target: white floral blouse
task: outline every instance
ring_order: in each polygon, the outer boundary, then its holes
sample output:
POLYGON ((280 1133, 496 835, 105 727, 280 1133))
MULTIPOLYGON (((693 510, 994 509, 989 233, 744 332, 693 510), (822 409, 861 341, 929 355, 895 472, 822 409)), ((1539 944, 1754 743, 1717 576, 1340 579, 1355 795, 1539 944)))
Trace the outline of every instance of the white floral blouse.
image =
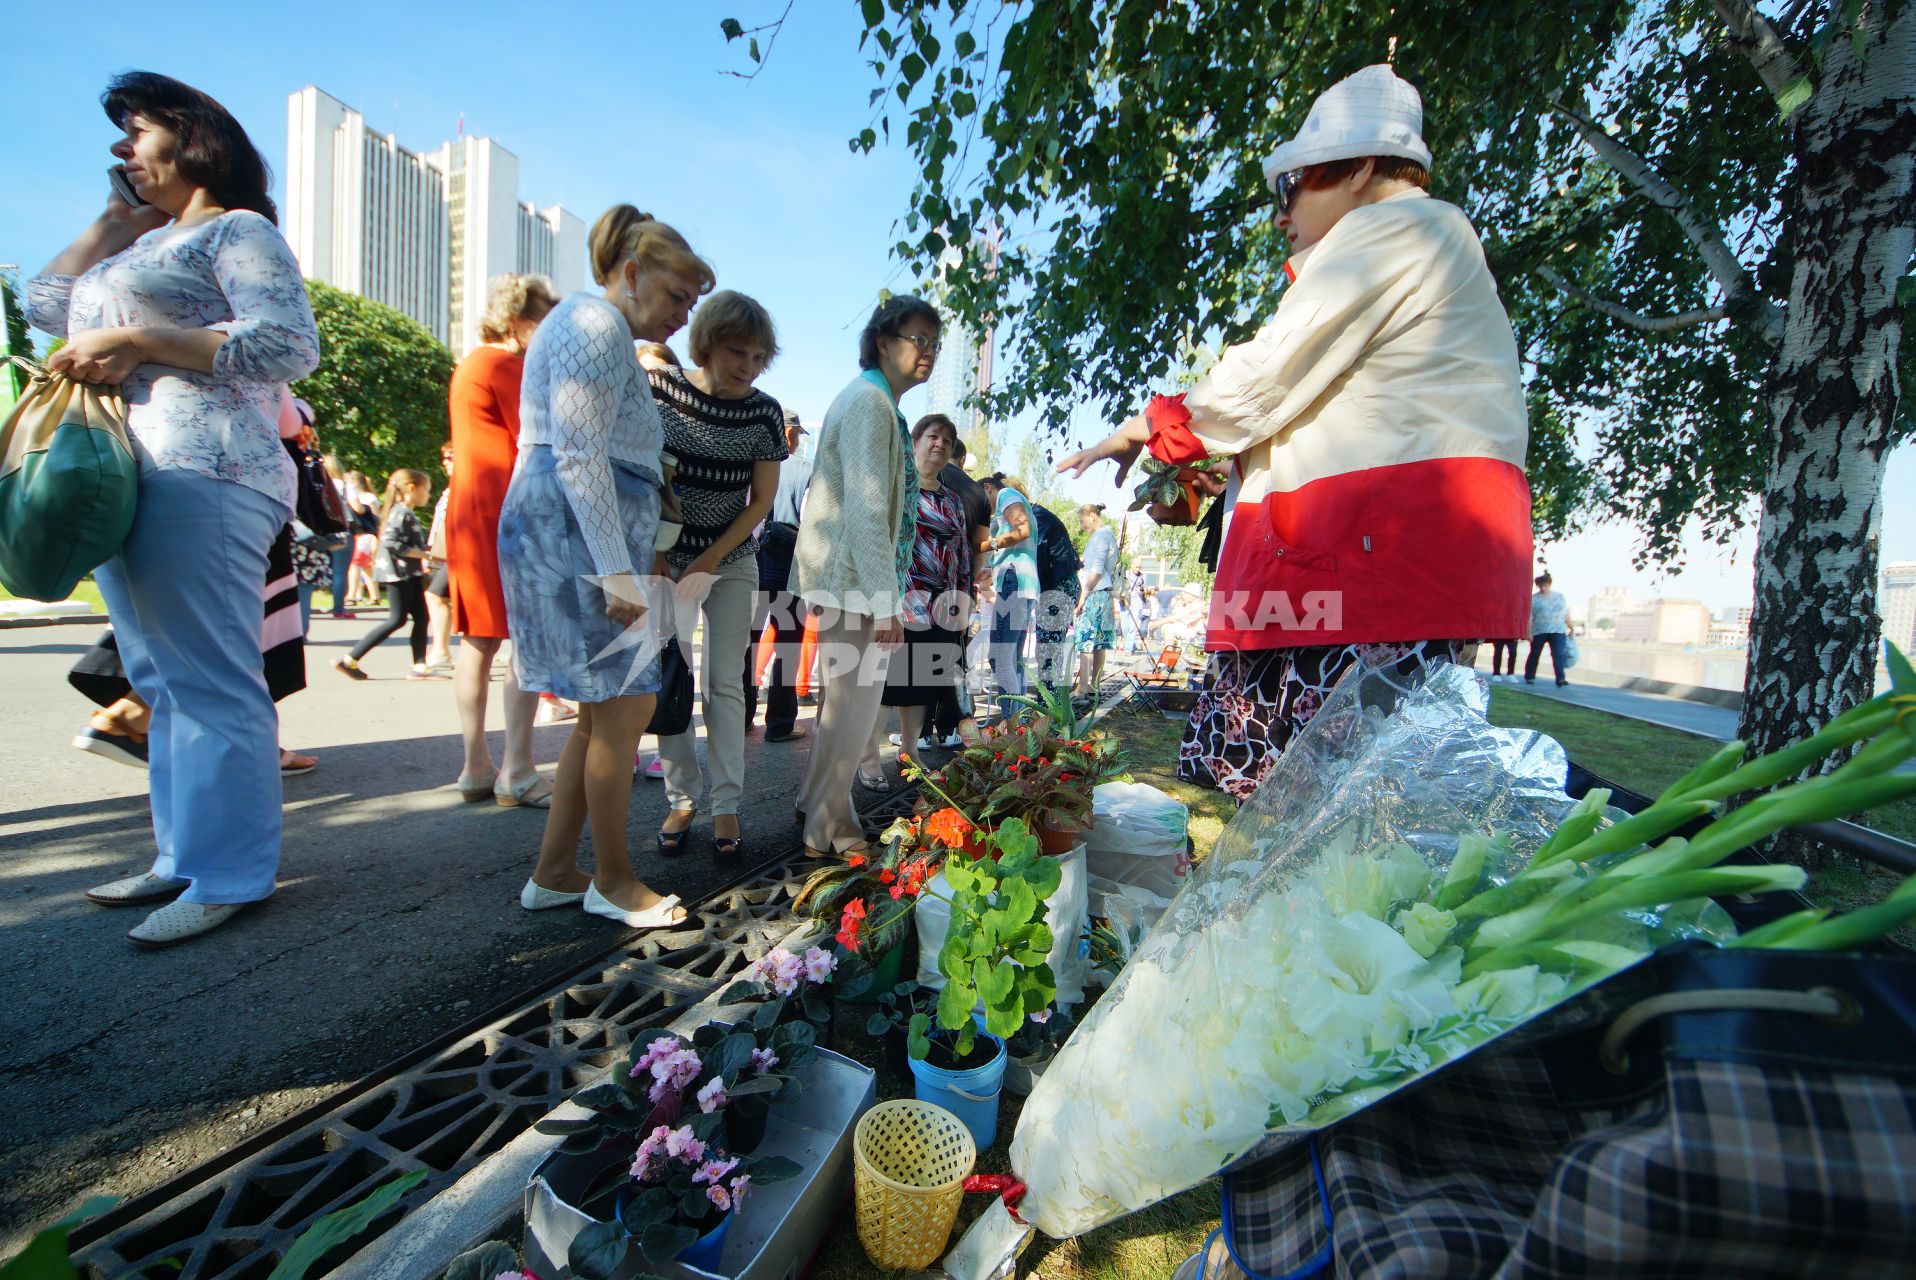
POLYGON ((157 469, 185 470, 247 486, 280 501, 290 515, 294 505, 295 467, 277 435, 281 386, 314 371, 320 354, 316 327, 297 261, 273 222, 252 211, 233 211, 197 224, 158 228, 80 276, 36 276, 27 285, 28 319, 35 327, 60 338, 106 327, 216 328, 229 335, 216 354, 211 374, 152 364, 139 365, 123 384, 131 435, 157 469))

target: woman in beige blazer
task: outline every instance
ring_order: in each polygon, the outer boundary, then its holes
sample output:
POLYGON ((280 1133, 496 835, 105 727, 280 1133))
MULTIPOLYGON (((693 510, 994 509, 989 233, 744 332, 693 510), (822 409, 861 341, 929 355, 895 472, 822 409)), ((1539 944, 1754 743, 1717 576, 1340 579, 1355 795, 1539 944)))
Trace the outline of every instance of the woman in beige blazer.
POLYGON ((818 616, 819 657, 825 680, 813 748, 799 798, 807 855, 822 858, 864 846, 867 841, 850 797, 853 773, 877 722, 889 655, 902 641, 901 605, 916 527, 917 474, 908 430, 896 404, 905 391, 929 379, 937 355, 940 324, 934 308, 916 297, 893 297, 876 308, 860 336, 860 374, 835 399, 824 418, 793 561, 793 590, 818 616))

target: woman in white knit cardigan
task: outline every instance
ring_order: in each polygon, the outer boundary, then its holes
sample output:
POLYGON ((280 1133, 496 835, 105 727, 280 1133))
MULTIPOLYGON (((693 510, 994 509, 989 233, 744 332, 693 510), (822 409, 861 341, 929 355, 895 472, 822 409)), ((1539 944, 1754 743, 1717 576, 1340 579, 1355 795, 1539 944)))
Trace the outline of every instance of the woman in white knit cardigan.
POLYGON ((850 797, 853 773, 877 722, 889 656, 902 642, 901 605, 916 527, 917 475, 908 429, 896 403, 905 391, 929 379, 937 355, 940 323, 934 308, 916 297, 893 297, 876 308, 860 337, 861 374, 839 393, 824 417, 793 560, 793 591, 819 614, 819 654, 825 680, 811 756, 799 797, 807 855, 825 857, 863 847, 867 841, 850 797))

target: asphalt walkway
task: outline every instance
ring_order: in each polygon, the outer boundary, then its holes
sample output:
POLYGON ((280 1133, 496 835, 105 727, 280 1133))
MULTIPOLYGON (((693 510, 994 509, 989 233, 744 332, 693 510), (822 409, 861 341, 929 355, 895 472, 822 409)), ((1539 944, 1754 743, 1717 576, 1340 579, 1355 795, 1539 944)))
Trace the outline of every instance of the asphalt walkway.
MULTIPOLYGON (((284 849, 277 895, 212 936, 165 952, 139 952, 123 938, 141 912, 102 909, 83 900, 86 887, 147 868, 153 851, 144 773, 70 748, 92 705, 65 684, 65 671, 98 633, 85 624, 0 630, 0 965, 9 974, 0 1027, 0 1257, 25 1225, 49 1221, 91 1191, 125 1195, 153 1185, 508 999, 577 971, 627 936, 621 925, 574 911, 523 912, 517 901, 542 832, 543 812, 463 803, 451 786, 462 761, 450 681, 406 682, 406 646, 390 641, 364 660, 374 680, 352 683, 329 666, 371 623, 319 617, 308 657, 309 688, 281 703, 283 744, 318 756, 317 772, 286 780, 284 849)), ((748 790, 741 823, 755 861, 792 839, 792 804, 810 741, 767 745, 756 732, 747 739, 748 790)), ((709 818, 700 817, 688 853, 668 863, 657 857, 654 835, 666 807, 660 782, 636 781, 628 833, 640 876, 693 902, 737 872, 711 859, 709 818)), ((563 725, 538 729, 535 756, 548 773, 570 729, 563 725)))

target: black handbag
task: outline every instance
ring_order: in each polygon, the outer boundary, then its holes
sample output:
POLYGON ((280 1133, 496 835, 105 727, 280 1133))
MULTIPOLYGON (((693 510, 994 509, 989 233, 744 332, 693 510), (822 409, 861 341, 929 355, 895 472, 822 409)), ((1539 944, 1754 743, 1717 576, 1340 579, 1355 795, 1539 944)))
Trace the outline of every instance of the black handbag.
POLYGON ((653 715, 647 731, 659 737, 685 733, 691 725, 693 703, 693 678, 691 669, 678 639, 675 635, 661 649, 660 685, 653 715))
POLYGON ((347 532, 348 520, 344 505, 326 472, 322 462, 315 453, 300 448, 289 440, 283 442, 297 469, 296 498, 296 518, 317 536, 331 539, 347 532))

